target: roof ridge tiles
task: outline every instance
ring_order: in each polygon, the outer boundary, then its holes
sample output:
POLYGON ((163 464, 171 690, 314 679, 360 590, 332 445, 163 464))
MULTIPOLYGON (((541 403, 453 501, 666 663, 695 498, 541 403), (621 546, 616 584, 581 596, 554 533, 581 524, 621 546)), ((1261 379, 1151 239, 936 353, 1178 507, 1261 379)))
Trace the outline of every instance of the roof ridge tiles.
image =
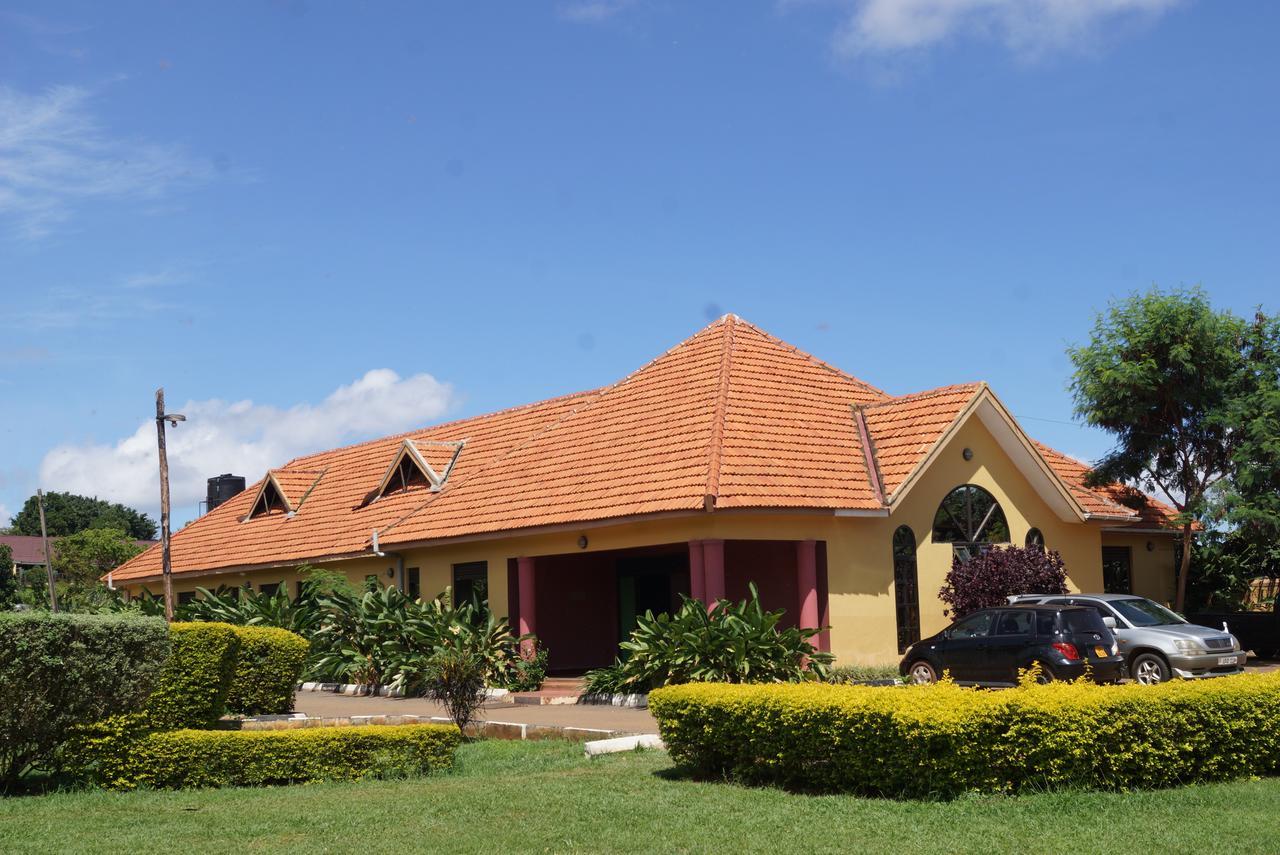
POLYGON ((725 315, 724 334, 722 345, 721 361, 715 411, 712 419, 711 432, 708 448, 708 474, 704 502, 707 509, 711 509, 718 497, 726 418, 732 369, 732 357, 734 342, 733 334, 736 316, 725 315))
POLYGON ((933 398, 940 398, 944 395, 951 395, 963 392, 975 392, 981 389, 989 388, 985 380, 979 380, 972 383, 956 383, 946 386, 940 386, 935 389, 926 389, 921 392, 911 392, 905 395, 899 395, 869 404, 863 406, 870 411, 899 404, 908 404, 933 398))
POLYGON ((885 397, 890 397, 887 392, 805 351, 798 347, 775 336, 752 323, 736 315, 726 315, 725 318, 732 317, 736 319, 736 323, 751 329, 776 345, 790 351, 813 364, 854 383, 872 392, 885 397))

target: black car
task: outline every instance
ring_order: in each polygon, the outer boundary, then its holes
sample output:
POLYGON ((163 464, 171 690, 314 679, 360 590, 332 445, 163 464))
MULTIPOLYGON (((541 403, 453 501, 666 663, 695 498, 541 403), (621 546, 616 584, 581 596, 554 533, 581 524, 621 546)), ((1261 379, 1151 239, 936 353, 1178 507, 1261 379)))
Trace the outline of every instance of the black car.
POLYGON ((1043 681, 1077 679, 1087 671, 1095 682, 1115 682, 1121 679, 1123 664, 1115 639, 1095 609, 1077 606, 1013 605, 1005 607, 985 609, 966 615, 938 634, 909 646, 900 664, 900 673, 916 683, 934 683, 946 671, 958 683, 992 685, 1016 685, 1019 671, 1039 662, 1043 681))

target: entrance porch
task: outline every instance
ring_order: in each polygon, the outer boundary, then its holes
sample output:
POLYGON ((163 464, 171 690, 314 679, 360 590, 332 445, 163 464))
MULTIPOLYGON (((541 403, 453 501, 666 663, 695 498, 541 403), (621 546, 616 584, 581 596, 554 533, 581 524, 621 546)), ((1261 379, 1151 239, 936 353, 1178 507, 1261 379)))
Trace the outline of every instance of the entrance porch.
MULTIPOLYGON (((626 639, 636 626, 636 617, 650 610, 656 614, 677 610, 682 594, 706 603, 723 598, 736 601, 747 598, 749 584, 755 582, 765 610, 784 610, 783 627, 827 625, 826 543, 811 540, 700 540, 627 549, 514 558, 508 561, 508 606, 511 624, 520 633, 534 633, 548 652, 550 673, 574 674, 611 664, 619 651, 619 642, 626 639)), ((823 631, 813 642, 822 650, 830 649, 829 633, 823 631)))

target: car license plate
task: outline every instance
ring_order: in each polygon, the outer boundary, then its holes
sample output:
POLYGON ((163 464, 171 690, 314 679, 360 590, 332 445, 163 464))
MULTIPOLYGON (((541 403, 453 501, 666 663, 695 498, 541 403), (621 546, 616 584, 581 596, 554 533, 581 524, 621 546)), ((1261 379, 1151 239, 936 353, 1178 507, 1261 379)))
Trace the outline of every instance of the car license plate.
POLYGON ((1238 663, 1238 656, 1220 656, 1217 660, 1218 666, 1234 665, 1238 663))
POLYGON ((1107 649, 1098 645, 1094 650, 1095 655, 1099 658, 1105 658, 1109 655, 1107 649))

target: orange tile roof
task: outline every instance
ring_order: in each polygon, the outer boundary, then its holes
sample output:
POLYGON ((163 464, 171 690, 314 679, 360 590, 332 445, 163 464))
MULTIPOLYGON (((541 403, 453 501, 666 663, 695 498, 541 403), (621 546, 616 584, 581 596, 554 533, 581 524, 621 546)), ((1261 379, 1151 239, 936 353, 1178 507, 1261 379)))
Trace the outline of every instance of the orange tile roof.
POLYGON ((1037 448, 1051 467, 1067 485, 1077 500, 1088 513, 1102 517, 1111 517, 1140 528, 1175 528, 1177 511, 1170 505, 1127 486, 1116 484, 1089 488, 1084 481, 1089 470, 1088 465, 1036 441, 1037 448))
POLYGON ((983 387, 981 383, 949 386, 886 400, 869 406, 864 411, 885 493, 891 497, 983 387))
POLYGON ((323 475, 325 470, 291 469, 281 469, 271 470, 272 475, 288 503, 295 511, 300 509, 302 504, 308 497, 323 475))
MULTIPOLYGON (((735 508, 881 509, 871 478, 880 477, 888 494, 900 486, 982 387, 974 383, 894 398, 732 316, 725 316, 612 386, 298 458, 271 473, 294 505, 306 493, 305 505, 294 515, 274 514, 242 522, 262 482, 186 526, 171 539, 175 573, 289 564, 368 553, 375 528, 384 546, 660 513, 735 508), (467 440, 441 492, 415 487, 374 499, 374 492, 407 437, 441 470, 452 451, 431 442, 467 440), (862 407, 880 474, 868 473, 853 408, 862 407)), ((1067 464, 1058 463, 1041 447, 1054 470, 1064 475, 1082 505, 1120 514, 1128 511, 1104 493, 1084 488, 1067 464)), ((114 571, 116 581, 149 578, 160 573, 159 549, 152 549, 114 571)))

